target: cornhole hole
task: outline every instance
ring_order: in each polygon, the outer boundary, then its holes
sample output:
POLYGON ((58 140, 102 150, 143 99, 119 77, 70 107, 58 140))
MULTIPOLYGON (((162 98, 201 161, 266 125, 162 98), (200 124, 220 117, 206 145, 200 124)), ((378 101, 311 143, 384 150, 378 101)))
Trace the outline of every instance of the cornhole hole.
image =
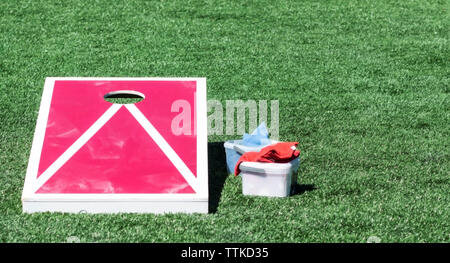
POLYGON ((144 213, 165 213, 169 212, 208 213, 207 138, 206 79, 202 78, 46 78, 22 196, 23 211, 28 213, 49 211, 58 212, 117 213, 121 212, 144 213), (119 94, 139 97, 143 100, 133 104, 117 104, 106 101, 105 97, 119 94))

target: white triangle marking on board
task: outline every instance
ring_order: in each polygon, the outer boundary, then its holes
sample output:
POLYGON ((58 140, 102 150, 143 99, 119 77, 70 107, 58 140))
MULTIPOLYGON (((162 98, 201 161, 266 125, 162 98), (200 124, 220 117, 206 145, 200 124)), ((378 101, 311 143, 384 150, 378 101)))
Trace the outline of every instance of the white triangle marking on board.
POLYGON ((134 104, 129 104, 125 105, 119 104, 113 104, 99 119, 70 146, 64 153, 59 156, 57 160, 50 165, 34 182, 32 192, 34 193, 40 189, 64 164, 79 150, 116 114, 121 107, 125 106, 131 114, 138 122, 155 142, 174 165, 181 174, 197 194, 199 191, 198 180, 195 176, 178 155, 151 123, 134 104))
POLYGON ((198 180, 192 172, 178 155, 164 138, 151 123, 139 109, 133 104, 127 104, 125 106, 155 142, 174 165, 197 194, 200 190, 198 184, 198 180))
POLYGON ((101 129, 122 106, 121 104, 113 104, 105 113, 96 120, 93 125, 88 128, 64 153, 59 156, 57 160, 50 165, 37 179, 35 179, 32 190, 33 194, 43 186, 64 164, 82 147, 97 133, 97 131, 101 129))

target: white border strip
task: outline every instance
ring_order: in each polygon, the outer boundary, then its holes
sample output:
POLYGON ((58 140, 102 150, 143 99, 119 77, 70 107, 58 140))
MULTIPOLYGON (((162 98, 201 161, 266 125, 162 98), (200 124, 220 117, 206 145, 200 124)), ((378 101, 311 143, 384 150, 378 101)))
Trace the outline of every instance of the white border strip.
POLYGON ((43 145, 46 130, 53 92, 54 86, 54 79, 50 78, 46 78, 38 115, 36 126, 29 159, 28 164, 25 180, 22 196, 23 197, 27 195, 33 194, 32 188, 33 184, 36 179, 38 171, 40 161, 40 157, 43 145))
POLYGON ((86 201, 58 201, 34 202, 27 201, 23 202, 23 210, 25 213, 46 212, 84 213, 94 214, 95 213, 106 213, 110 214, 121 213, 152 213, 156 214, 175 213, 208 213, 208 204, 207 199, 201 201, 195 200, 183 200, 171 201, 155 200, 133 201, 135 200, 110 202, 111 201, 96 201, 92 202, 86 201))
POLYGON ((71 145, 64 153, 59 156, 57 160, 50 165, 36 180, 32 189, 33 193, 34 193, 48 181, 69 159, 85 144, 108 122, 111 118, 122 106, 121 104, 113 104, 99 119, 71 145))
POLYGON ((203 201, 207 200, 207 196, 200 196, 195 193, 139 193, 135 194, 131 193, 84 193, 44 193, 40 194, 35 194, 27 196, 22 200, 26 201, 37 202, 43 201, 46 202, 55 201, 59 202, 63 201, 69 203, 73 201, 100 202, 106 201, 119 202, 134 201, 138 202, 153 201, 163 201, 167 202, 176 201, 180 201, 184 200, 189 201, 203 201))
POLYGON ((190 169, 186 165, 164 138, 151 123, 139 109, 133 104, 126 104, 125 106, 133 116, 146 131, 149 135, 178 170, 193 189, 197 194, 199 190, 197 183, 197 179, 190 169))
POLYGON ((207 125, 207 99, 206 78, 198 78, 196 85, 196 117, 197 125, 196 129, 197 133, 197 169, 196 173, 201 192, 199 193, 203 196, 208 196, 208 148, 207 125))
POLYGON ((46 78, 52 81, 58 80, 67 81, 193 81, 206 80, 206 78, 194 77, 153 77, 149 78, 145 77, 48 77, 46 78))

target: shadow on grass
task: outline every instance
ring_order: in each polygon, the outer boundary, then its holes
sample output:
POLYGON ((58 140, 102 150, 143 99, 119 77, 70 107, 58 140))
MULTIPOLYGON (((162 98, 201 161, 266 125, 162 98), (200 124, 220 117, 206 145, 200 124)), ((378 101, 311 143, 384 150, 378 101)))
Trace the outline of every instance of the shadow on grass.
MULTIPOLYGON (((216 213, 220 200, 225 181, 228 175, 226 164, 226 158, 224 146, 224 142, 208 142, 208 176, 209 198, 209 213, 216 213)), ((300 195, 306 192, 315 190, 318 188, 313 184, 296 184, 293 191, 292 195, 300 195)))
POLYGON ((226 164, 226 159, 224 147, 224 142, 208 142, 208 173, 209 195, 209 213, 215 213, 219 204, 222 191, 226 179, 228 175, 226 164))
POLYGON ((309 191, 313 191, 317 189, 317 187, 313 184, 297 184, 294 186, 294 190, 292 194, 293 195, 300 195, 304 193, 309 191))

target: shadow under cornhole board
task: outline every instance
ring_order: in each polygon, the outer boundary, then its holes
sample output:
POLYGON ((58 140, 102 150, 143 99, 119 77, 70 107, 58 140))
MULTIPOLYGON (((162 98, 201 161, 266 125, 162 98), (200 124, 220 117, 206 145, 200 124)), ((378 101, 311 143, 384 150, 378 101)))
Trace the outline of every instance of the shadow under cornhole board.
POLYGON ((191 213, 208 213, 207 123, 206 78, 46 78, 22 196, 23 211, 31 213, 48 211, 61 212, 113 213, 124 212, 151 213, 182 212, 191 213), (114 104, 104 100, 106 94, 130 93, 134 96, 143 96, 142 101, 132 104, 114 104), (172 124, 174 117, 184 113, 192 119, 191 131, 180 134, 172 124))

